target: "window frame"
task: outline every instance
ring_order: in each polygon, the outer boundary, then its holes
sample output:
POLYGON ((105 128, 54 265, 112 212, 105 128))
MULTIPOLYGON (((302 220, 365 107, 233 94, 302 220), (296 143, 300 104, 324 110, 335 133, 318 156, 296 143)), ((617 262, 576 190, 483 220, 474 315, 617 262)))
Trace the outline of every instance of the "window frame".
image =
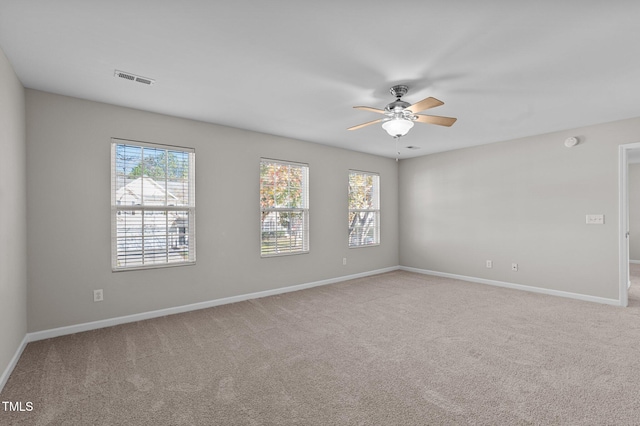
MULTIPOLYGON (((260 251, 260 258, 266 258, 286 256, 308 254, 310 250, 309 201, 309 176, 310 168, 308 163, 304 163, 285 160, 281 160, 262 157, 260 161, 259 192, 260 236, 259 235, 260 251), (301 183, 302 194, 301 196, 303 207, 274 207, 264 208, 262 204, 262 188, 263 184, 262 177, 262 168, 264 164, 277 164, 287 166, 298 167, 302 170, 301 183), (296 250, 292 250, 292 244, 289 244, 289 250, 278 251, 278 241, 276 237, 276 252, 264 252, 264 246, 265 240, 264 221, 265 211, 268 215, 272 213, 302 213, 303 225, 301 231, 302 237, 301 248, 296 250)), ((276 236, 278 231, 275 231, 276 236)))
MULTIPOLYGON (((146 142, 117 138, 111 138, 111 172, 111 266, 112 272, 117 272, 196 265, 196 211, 195 182, 196 178, 195 169, 195 149, 190 147, 146 142), (118 146, 126 146, 142 149, 140 158, 144 159, 144 149, 150 149, 164 151, 168 160, 170 152, 178 152, 187 154, 188 169, 187 186, 188 201, 186 205, 170 205, 168 197, 169 193, 167 172, 165 175, 164 183, 165 201, 163 205, 147 205, 139 204, 133 205, 121 204, 116 200, 118 188, 118 161, 117 156, 118 146), (118 239, 123 237, 118 235, 118 217, 123 212, 130 212, 134 215, 139 212, 141 216, 141 228, 140 233, 130 238, 140 238, 141 244, 141 262, 129 265, 119 265, 118 252, 118 239), (145 263, 145 238, 151 238, 145 231, 144 224, 145 212, 154 213, 162 212, 166 216, 165 225, 165 261, 145 263), (187 258, 182 261, 170 261, 170 238, 185 238, 187 258), (169 223, 172 212, 187 212, 187 232, 181 236, 178 230, 175 235, 171 234, 169 223)), ((140 188, 144 194, 144 179, 140 188)))
POLYGON ((348 248, 361 248, 379 246, 381 243, 381 225, 380 221, 381 217, 380 178, 380 173, 351 169, 348 170, 347 195, 348 213, 347 228, 347 242, 348 248), (351 177, 355 174, 357 175, 370 176, 374 177, 374 193, 372 198, 376 205, 376 208, 361 209, 363 208, 352 208, 351 197, 351 177), (364 213, 374 213, 374 229, 373 227, 374 238, 371 243, 353 244, 351 234, 353 232, 350 218, 352 213, 364 213))

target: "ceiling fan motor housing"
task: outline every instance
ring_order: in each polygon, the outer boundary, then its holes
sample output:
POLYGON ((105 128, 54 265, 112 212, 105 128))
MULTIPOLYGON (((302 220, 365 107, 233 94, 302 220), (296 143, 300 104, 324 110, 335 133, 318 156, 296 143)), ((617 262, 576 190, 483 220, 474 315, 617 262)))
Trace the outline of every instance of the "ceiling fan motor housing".
POLYGON ((386 111, 391 112, 400 112, 404 110, 410 106, 411 104, 408 103, 399 99, 395 101, 388 104, 385 108, 386 111))
POLYGON ((411 105, 407 102, 401 100, 400 98, 406 94, 408 90, 408 86, 404 85, 397 85, 390 88, 390 91, 392 95, 396 96, 397 99, 393 102, 389 103, 384 109, 389 113, 393 113, 393 116, 389 115, 389 116, 397 118, 405 118, 409 119, 412 114, 407 109, 406 113, 402 113, 411 105))

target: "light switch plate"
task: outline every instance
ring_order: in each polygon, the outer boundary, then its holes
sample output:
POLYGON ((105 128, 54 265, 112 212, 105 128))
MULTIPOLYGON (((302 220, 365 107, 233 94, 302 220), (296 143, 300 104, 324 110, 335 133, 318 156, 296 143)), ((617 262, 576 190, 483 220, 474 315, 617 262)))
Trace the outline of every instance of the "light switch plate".
POLYGON ((600 225, 604 224, 604 215, 602 214, 587 214, 586 217, 586 224, 591 224, 600 225))

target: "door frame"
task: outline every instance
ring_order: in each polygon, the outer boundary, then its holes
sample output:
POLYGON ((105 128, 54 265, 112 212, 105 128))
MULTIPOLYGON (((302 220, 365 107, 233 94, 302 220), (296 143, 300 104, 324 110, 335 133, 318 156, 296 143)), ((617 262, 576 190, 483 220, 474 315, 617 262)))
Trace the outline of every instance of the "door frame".
POLYGON ((628 165, 629 151, 640 149, 640 142, 621 145, 619 147, 619 304, 625 308, 628 304, 629 270, 629 197, 629 169, 628 165))

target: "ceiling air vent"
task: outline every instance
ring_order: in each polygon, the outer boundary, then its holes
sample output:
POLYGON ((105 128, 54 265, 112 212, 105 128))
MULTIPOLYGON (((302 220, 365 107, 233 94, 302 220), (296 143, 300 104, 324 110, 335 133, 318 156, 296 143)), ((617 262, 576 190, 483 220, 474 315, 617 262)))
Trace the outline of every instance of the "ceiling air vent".
POLYGON ((116 69, 113 76, 144 84, 149 85, 155 84, 155 80, 145 77, 140 76, 130 73, 117 70, 116 69))

